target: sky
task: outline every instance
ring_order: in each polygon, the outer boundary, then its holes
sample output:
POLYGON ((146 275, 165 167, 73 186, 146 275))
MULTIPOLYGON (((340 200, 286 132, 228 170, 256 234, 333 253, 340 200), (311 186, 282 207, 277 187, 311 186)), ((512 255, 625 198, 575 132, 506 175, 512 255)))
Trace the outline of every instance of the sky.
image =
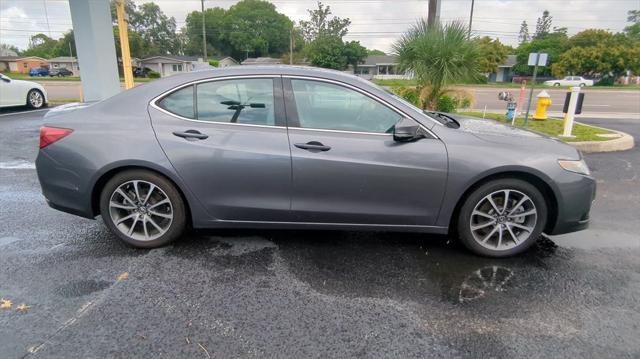
MULTIPOLYGON (((521 22, 526 19, 531 33, 535 31, 535 22, 545 9, 550 11, 554 26, 568 28, 570 35, 588 28, 602 28, 617 32, 626 27, 627 10, 640 9, 640 0, 475 0, 473 24, 473 34, 498 38, 505 44, 516 46, 521 22)), ((364 46, 390 52, 394 41, 420 17, 427 17, 427 0, 324 0, 323 3, 330 6, 335 16, 352 19, 346 40, 358 40, 364 46)), ((0 42, 26 49, 31 35, 42 32, 56 38, 61 37, 63 32, 71 28, 71 19, 68 2, 64 0, 0 0, 0 42)), ((200 9, 200 0, 154 0, 166 14, 175 18, 179 29, 183 27, 186 15, 190 12, 200 9)), ((296 21, 308 18, 307 10, 316 8, 316 0, 272 0, 279 12, 296 21)), ((441 21, 459 20, 468 23, 472 0, 442 0, 441 21)), ((238 0, 205 0, 205 6, 229 8, 238 0)), ((134 0, 138 5, 151 0, 134 0)))

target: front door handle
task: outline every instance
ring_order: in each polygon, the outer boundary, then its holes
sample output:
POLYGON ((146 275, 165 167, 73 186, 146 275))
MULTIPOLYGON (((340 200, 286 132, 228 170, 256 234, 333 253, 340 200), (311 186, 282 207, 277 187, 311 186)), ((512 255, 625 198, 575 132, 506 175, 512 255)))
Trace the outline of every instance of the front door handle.
POLYGON ((191 129, 183 132, 175 131, 174 130, 173 135, 184 138, 189 139, 196 139, 203 140, 208 138, 209 136, 200 132, 196 130, 191 130, 191 129))
POLYGON ((303 143, 297 143, 293 145, 299 148, 312 151, 327 151, 331 149, 331 147, 330 146, 326 146, 321 143, 317 141, 309 141, 311 142, 303 143))

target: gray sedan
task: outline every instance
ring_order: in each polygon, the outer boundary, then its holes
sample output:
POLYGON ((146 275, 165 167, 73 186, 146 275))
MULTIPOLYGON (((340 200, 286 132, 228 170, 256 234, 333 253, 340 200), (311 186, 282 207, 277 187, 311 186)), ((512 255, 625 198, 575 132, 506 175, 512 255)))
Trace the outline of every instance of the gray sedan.
POLYGON ((527 131, 477 119, 439 113, 426 113, 364 80, 339 72, 297 67, 242 67, 174 76, 148 83, 94 104, 67 105, 50 111, 45 119, 36 166, 43 193, 51 207, 88 218, 101 215, 108 228, 120 238, 133 246, 149 248, 164 245, 180 237, 185 228, 284 228, 407 231, 446 234, 458 237, 467 248, 481 255, 500 257, 519 253, 531 246, 542 233, 561 234, 586 228, 596 185, 578 151, 564 143, 527 131))

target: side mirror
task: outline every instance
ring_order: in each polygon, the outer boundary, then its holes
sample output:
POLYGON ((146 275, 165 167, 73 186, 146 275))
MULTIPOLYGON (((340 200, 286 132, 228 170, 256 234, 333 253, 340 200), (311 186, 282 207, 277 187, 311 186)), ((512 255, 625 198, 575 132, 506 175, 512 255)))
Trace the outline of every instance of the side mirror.
POLYGON ((414 121, 410 119, 402 118, 394 127, 393 136, 395 141, 402 142, 408 142, 416 140, 420 138, 424 137, 421 133, 419 125, 414 121))

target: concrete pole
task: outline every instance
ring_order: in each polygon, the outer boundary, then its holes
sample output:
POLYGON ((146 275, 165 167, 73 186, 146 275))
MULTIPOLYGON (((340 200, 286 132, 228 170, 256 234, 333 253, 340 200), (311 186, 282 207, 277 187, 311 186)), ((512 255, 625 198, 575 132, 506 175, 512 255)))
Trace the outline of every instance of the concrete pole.
POLYGON ((204 0, 201 0, 202 21, 202 27, 203 47, 203 61, 208 64, 207 49, 206 31, 205 22, 205 15, 204 0))
POLYGON ((560 137, 572 137, 572 131, 576 109, 580 91, 580 87, 576 86, 571 88, 571 94, 567 111, 566 118, 564 122, 564 129, 563 133, 560 137))
POLYGON ((78 61, 81 65, 80 70, 84 101, 98 101, 116 94, 121 91, 118 73, 117 62, 109 1, 105 0, 88 1, 84 0, 69 0, 71 14, 78 61))
POLYGON ((427 23, 430 27, 431 26, 440 21, 440 16, 441 0, 428 0, 428 12, 427 23))
POLYGON ((472 0, 471 6, 469 24, 468 33, 468 37, 470 40, 471 36, 472 28, 474 9, 474 6, 475 0, 472 0))
POLYGON ((123 71, 125 82, 125 88, 128 89, 133 88, 134 84, 131 63, 130 49, 129 47, 127 22, 125 16, 124 0, 116 0, 116 6, 117 18, 119 33, 121 48, 121 54, 123 67, 123 71))

